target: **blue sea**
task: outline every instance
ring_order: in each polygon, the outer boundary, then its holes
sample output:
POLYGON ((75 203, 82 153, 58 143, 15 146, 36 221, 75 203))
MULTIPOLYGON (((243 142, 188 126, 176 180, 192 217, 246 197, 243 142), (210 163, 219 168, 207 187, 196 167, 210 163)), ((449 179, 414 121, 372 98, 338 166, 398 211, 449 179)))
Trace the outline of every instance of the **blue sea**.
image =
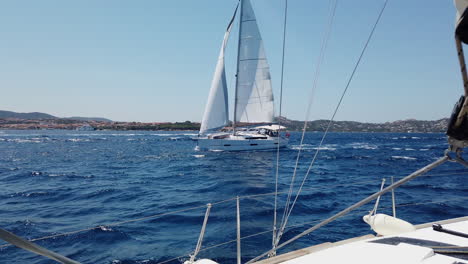
MULTIPOLYGON (((67 131, 49 130, 23 131, 5 130, 0 132, 0 227, 28 239, 37 239, 35 243, 83 263, 182 263, 195 248, 203 221, 207 202, 212 204, 201 251, 197 258, 208 258, 224 263, 236 263, 236 196, 240 196, 241 233, 243 262, 270 249, 274 206, 276 151, 248 152, 195 152, 195 131, 180 132, 102 131, 67 131)), ((354 133, 330 133, 321 147, 316 161, 288 221, 288 226, 282 240, 285 241, 324 219, 379 190, 383 178, 389 183, 392 176, 397 180, 441 157, 447 147, 446 138, 443 134, 354 133)), ((468 170, 456 163, 448 163, 396 190, 397 216, 414 224, 468 215, 468 170)), ((359 209, 285 247, 280 253, 329 241, 335 241, 373 232, 361 219, 375 204, 371 203, 359 209)), ((299 147, 301 133, 292 133, 289 147, 281 151, 279 160, 278 217, 281 221, 299 147)), ((45 258, 5 244, 0 240, 0 263, 56 263, 45 258)), ((294 190, 298 188, 318 147, 322 133, 307 133, 299 162, 294 190)), ((378 212, 391 214, 391 195, 382 196, 378 212)))

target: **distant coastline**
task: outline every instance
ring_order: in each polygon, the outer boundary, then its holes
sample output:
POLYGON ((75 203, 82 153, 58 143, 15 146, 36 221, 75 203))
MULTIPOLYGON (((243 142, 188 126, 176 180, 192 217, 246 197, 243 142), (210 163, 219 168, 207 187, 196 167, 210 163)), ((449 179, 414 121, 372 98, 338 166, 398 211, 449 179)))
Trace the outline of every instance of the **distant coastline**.
MULTIPOLYGON (((164 131, 191 130, 199 130, 200 123, 188 121, 182 122, 152 122, 148 123, 138 122, 118 122, 103 118, 72 117, 68 118, 61 118, 42 113, 19 113, 7 111, 0 111, 0 130, 30 130, 53 129, 78 130, 121 130, 119 131, 132 130, 164 131)), ((334 121, 330 127, 330 131, 335 132, 388 132, 411 133, 440 133, 445 132, 448 122, 448 118, 431 121, 418 120, 412 119, 381 123, 367 123, 351 121, 334 121)), ((304 121, 297 121, 282 117, 277 120, 290 131, 301 131, 304 126, 304 121)), ((314 120, 307 123, 307 131, 324 132, 330 120, 314 120)))

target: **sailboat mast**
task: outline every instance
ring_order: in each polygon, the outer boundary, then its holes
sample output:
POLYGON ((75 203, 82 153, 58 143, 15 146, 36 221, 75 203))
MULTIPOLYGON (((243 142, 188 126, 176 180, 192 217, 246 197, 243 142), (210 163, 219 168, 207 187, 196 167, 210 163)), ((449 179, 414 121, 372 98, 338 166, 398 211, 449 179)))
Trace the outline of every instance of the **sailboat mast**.
POLYGON ((240 0, 240 7, 239 24, 238 41, 237 58, 236 79, 235 92, 234 101, 234 105, 233 126, 233 135, 235 135, 236 129, 237 108, 238 96, 238 90, 239 76, 238 78, 239 70, 240 51, 241 41, 242 24, 243 10, 243 0, 240 0))

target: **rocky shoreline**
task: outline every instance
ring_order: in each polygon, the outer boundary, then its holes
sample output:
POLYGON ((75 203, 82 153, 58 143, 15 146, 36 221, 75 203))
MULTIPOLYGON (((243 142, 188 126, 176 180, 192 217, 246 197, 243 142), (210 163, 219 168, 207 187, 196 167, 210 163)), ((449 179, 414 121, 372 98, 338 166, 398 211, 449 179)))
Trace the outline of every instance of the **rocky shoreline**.
MULTIPOLYGON (((137 122, 130 122, 98 121, 90 120, 86 121, 80 120, 53 118, 55 119, 29 119, 7 118, 0 118, 0 129, 30 130, 47 129, 86 130, 146 130, 153 131, 192 130, 199 130, 201 123, 187 121, 171 123, 169 122, 153 122, 149 123, 137 122)), ((330 132, 389 132, 412 133, 438 133, 445 132, 448 122, 448 118, 432 121, 424 121, 412 119, 381 123, 365 123, 350 121, 334 121, 330 128, 330 132)), ((304 126, 304 122, 280 118, 281 125, 286 126, 288 131, 301 131, 304 126)), ((307 131, 311 131, 324 132, 328 124, 329 120, 317 120, 308 122, 307 131)))

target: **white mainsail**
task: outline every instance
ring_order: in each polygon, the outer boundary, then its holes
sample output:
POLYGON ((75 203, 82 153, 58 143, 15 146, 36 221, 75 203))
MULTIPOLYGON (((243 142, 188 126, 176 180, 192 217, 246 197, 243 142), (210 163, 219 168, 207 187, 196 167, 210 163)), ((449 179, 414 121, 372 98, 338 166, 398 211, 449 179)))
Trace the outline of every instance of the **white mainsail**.
POLYGON ((200 134, 204 134, 206 131, 216 129, 227 125, 229 120, 228 99, 228 95, 226 79, 224 57, 225 49, 237 10, 237 7, 234 15, 229 24, 226 30, 217 63, 211 86, 200 129, 200 134))
POLYGON ((467 9, 468 5, 468 1, 466 0, 454 0, 454 3, 457 10, 456 17, 456 21, 458 22, 465 11, 467 9))
POLYGON ((273 97, 269 67, 265 54, 262 40, 251 4, 249 0, 243 0, 241 8, 240 27, 239 34, 238 67, 236 87, 235 109, 234 122, 258 123, 265 122, 272 122, 274 114, 273 97))

